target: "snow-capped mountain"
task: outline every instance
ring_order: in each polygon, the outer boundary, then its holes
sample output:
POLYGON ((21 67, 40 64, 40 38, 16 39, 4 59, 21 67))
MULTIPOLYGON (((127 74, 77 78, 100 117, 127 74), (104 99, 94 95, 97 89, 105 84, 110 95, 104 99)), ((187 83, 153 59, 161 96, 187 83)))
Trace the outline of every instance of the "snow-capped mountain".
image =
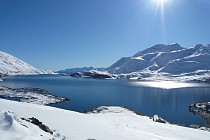
POLYGON ((149 71, 162 72, 172 74, 178 74, 194 72, 200 70, 210 70, 210 44, 199 44, 191 48, 184 48, 179 45, 180 44, 175 44, 167 45, 159 44, 154 46, 143 51, 141 51, 130 57, 124 57, 119 60, 108 68, 111 73, 121 74, 125 74, 135 72, 149 71))
POLYGON ((57 71, 57 73, 64 74, 71 74, 76 72, 80 72, 92 70, 95 68, 92 67, 83 67, 79 68, 70 68, 62 70, 57 71))
POLYGON ((46 71, 40 70, 34 67, 19 59, 7 53, 0 51, 0 74, 3 75, 20 75, 37 74, 49 74, 53 72, 50 71, 46 71))
POLYGON ((80 67, 76 68, 71 68, 57 71, 57 73, 62 74, 71 74, 79 72, 94 71, 94 70, 99 71, 105 71, 106 68, 101 68, 87 67, 80 67))

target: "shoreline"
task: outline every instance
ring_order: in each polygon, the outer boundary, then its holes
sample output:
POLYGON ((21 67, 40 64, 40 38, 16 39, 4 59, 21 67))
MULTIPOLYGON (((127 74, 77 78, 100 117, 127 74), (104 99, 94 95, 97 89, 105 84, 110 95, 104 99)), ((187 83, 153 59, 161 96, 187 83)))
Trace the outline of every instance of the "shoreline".
POLYGON ((5 86, 1 86, 0 84, 0 97, 5 99, 7 98, 16 99, 20 102, 24 102, 37 104, 46 105, 58 103, 66 101, 69 101, 70 99, 65 97, 61 97, 54 95, 50 93, 46 90, 45 90, 38 88, 28 88, 30 87, 24 88, 12 88, 5 86))

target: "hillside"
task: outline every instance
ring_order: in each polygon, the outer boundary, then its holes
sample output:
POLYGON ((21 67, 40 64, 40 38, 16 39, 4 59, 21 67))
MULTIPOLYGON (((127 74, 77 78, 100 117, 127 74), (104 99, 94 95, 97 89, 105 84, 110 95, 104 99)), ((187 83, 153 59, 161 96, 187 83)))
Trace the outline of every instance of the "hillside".
POLYGON ((39 74, 48 74, 53 72, 49 71, 40 70, 34 67, 19 59, 7 53, 0 51, 0 74, 3 75, 22 75, 39 74))
MULTIPOLYGON (((59 140, 63 139, 68 140, 124 140, 146 140, 150 139, 163 140, 168 139, 179 140, 183 139, 188 140, 198 140, 209 139, 210 133, 206 131, 198 130, 179 126, 166 123, 162 123, 154 122, 151 118, 144 116, 140 116, 131 111, 124 108, 118 107, 101 107, 96 109, 92 112, 87 114, 74 112, 56 108, 45 106, 32 104, 28 103, 24 103, 0 99, 0 104, 4 104, 4 106, 0 106, 0 136, 1 140, 12 140, 16 139, 27 140, 29 139, 34 140, 48 140, 50 139, 59 140)), ((158 117, 155 116, 154 119, 158 117)))

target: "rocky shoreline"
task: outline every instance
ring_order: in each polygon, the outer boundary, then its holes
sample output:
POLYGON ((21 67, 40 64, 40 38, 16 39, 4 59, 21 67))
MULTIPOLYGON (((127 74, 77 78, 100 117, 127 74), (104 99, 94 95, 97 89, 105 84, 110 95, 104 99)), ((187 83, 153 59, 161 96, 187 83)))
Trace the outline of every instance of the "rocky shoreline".
POLYGON ((71 77, 75 77, 79 78, 79 77, 83 78, 87 78, 100 79, 116 79, 115 75, 107 72, 93 70, 91 71, 77 72, 70 74, 71 77))
POLYGON ((195 103, 190 105, 189 107, 189 111, 200 117, 204 120, 206 124, 206 128, 201 126, 192 126, 197 128, 200 129, 205 129, 209 131, 210 131, 210 102, 204 102, 202 103, 195 103))
POLYGON ((38 88, 11 88, 3 86, 0 86, 0 98, 9 98, 16 99, 21 102, 33 103, 35 104, 46 105, 56 103, 63 102, 69 100, 68 98, 63 97, 59 97, 54 95, 50 93, 46 90, 45 90, 38 88))

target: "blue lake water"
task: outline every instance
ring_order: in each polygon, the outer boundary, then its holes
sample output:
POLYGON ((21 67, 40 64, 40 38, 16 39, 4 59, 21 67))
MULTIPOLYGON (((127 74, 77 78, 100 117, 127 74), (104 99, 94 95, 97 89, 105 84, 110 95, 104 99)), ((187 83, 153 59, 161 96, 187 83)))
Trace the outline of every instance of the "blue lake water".
POLYGON ((48 90, 51 93, 58 96, 61 96, 70 98, 70 101, 49 105, 55 107, 82 112, 91 108, 104 105, 107 106, 123 106, 127 107, 144 115, 151 116, 157 114, 170 122, 184 125, 197 124, 204 125, 204 121, 200 118, 192 113, 188 111, 188 106, 196 102, 205 102, 210 101, 210 84, 198 83, 187 83, 165 82, 146 82, 123 80, 99 80, 93 79, 73 78, 66 76, 58 76, 41 75, 37 76, 17 76, 5 77, 3 82, 0 83, 0 85, 8 86, 13 88, 32 87, 36 87, 48 90))

